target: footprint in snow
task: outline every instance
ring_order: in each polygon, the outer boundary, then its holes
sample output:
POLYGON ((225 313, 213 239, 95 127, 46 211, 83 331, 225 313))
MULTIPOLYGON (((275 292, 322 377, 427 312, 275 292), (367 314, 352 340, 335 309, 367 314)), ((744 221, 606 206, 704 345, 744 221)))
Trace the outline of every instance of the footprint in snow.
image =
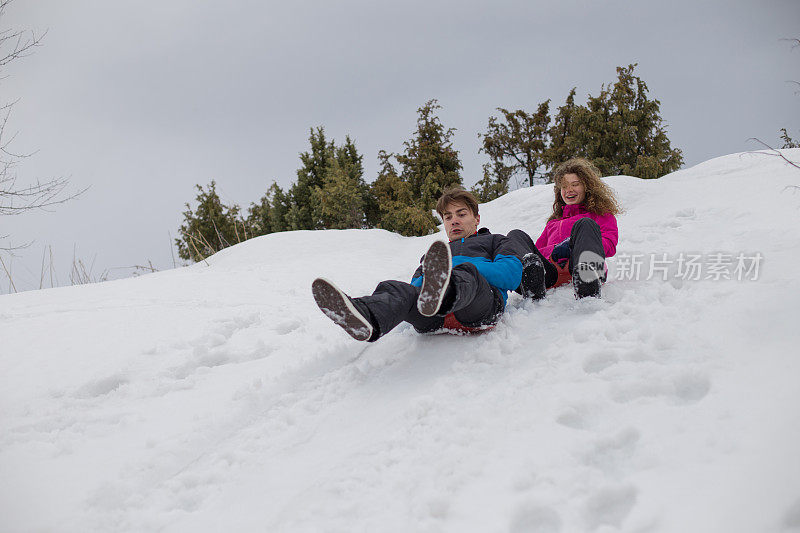
POLYGON ((629 403, 641 399, 662 397, 667 399, 671 399, 678 404, 695 404, 707 396, 711 389, 711 381, 706 373, 697 371, 684 371, 671 377, 647 375, 636 381, 620 382, 613 384, 611 392, 612 399, 618 403, 629 403))
POLYGON ((273 330, 280 335, 287 335, 303 327, 304 324, 303 321, 297 318, 290 319, 280 322, 273 327, 273 330))
POLYGON ((673 378, 673 383, 676 397, 684 403, 689 404, 699 402, 710 392, 711 384, 709 377, 705 373, 693 372, 685 372, 673 378))
POLYGON ((509 533, 527 533, 531 532, 544 533, 559 533, 562 529, 562 521, 560 515, 552 508, 532 502, 529 502, 518 506, 514 512, 509 527, 509 533))
POLYGON ((103 378, 91 381, 85 384, 76 391, 74 397, 81 399, 89 399, 107 395, 128 383, 128 379, 123 375, 119 374, 116 374, 103 378))
POLYGON ((591 428, 593 422, 597 420, 597 414, 599 410, 596 405, 578 404, 565 407, 557 417, 556 420, 557 423, 569 428, 583 430, 591 428))
POLYGON ((616 353, 610 350, 602 350, 594 353, 585 358, 583 362, 583 368, 585 372, 591 374, 598 373, 615 364, 620 360, 616 353))
POLYGON ((223 343, 210 343, 206 345, 199 344, 192 348, 190 355, 186 357, 183 363, 169 370, 169 374, 172 379, 179 380, 183 380, 203 369, 206 370, 233 362, 232 355, 225 349, 220 347, 223 343))
POLYGON ((638 491, 632 484, 618 487, 607 487, 598 491, 587 499, 584 505, 584 516, 588 530, 593 530, 603 526, 620 527, 637 502, 638 491))
POLYGON ((602 438, 595 442, 592 448, 588 453, 584 454, 583 461, 586 465, 595 467, 606 472, 618 472, 624 469, 625 464, 634 456, 640 439, 640 434, 637 429, 629 427, 610 437, 602 438))
POLYGON ((676 344, 676 336, 670 332, 664 332, 656 334, 653 338, 652 341, 653 346, 658 350, 662 351, 672 349, 676 344))
POLYGON ((221 331, 224 334, 229 338, 238 331, 259 325, 262 322, 260 313, 250 313, 246 314, 242 314, 234 316, 224 321, 224 325, 221 331))

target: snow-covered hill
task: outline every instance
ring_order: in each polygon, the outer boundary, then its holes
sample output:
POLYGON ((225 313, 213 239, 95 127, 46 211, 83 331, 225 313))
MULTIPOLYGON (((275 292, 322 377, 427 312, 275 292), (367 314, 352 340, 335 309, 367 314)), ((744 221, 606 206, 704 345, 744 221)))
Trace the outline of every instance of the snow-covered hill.
MULTIPOLYGON (((418 335, 404 325, 374 344, 358 344, 321 314, 311 298, 310 282, 325 275, 355 296, 370 292, 381 279, 409 279, 427 245, 438 236, 405 238, 379 230, 280 233, 245 242, 192 267, 109 283, 0 296, 0 532, 169 531, 517 532, 542 531, 765 532, 800 530, 800 370, 798 313, 800 242, 798 216, 800 171, 764 154, 733 154, 651 182, 623 176, 608 178, 627 211, 619 218, 621 241, 602 300, 575 301, 569 287, 554 290, 541 304, 510 296, 507 313, 494 331, 480 336, 418 335)), ((500 233, 519 226, 538 237, 551 206, 551 186, 520 190, 481 207, 482 225, 500 233)), ((800 161, 800 149, 783 153, 800 161)))

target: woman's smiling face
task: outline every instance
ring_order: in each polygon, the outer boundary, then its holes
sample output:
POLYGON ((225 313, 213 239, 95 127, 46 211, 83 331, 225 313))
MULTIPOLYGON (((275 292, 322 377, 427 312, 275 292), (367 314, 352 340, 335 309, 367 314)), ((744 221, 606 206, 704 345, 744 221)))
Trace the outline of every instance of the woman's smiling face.
POLYGON ((586 195, 585 187, 577 174, 572 173, 563 175, 560 185, 560 192, 562 200, 568 205, 581 204, 585 199, 586 195))

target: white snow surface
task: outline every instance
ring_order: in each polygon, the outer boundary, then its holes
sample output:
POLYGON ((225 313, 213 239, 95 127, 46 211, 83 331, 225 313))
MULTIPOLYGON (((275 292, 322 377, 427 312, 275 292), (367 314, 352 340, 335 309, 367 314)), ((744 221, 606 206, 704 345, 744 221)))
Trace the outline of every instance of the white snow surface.
MULTIPOLYGON (((0 296, 0 531, 5 532, 264 532, 761 532, 800 531, 800 387, 799 260, 800 171, 772 155, 747 153, 722 157, 653 181, 621 176, 606 178, 623 203, 618 256, 609 260, 612 280, 603 287, 603 299, 575 300, 570 286, 552 290, 541 303, 510 296, 506 313, 494 331, 475 336, 419 335, 406 323, 375 343, 357 343, 321 313, 311 297, 311 280, 324 275, 352 295, 369 294, 381 279, 409 279, 428 245, 443 234, 410 239, 380 230, 285 232, 250 240, 191 267, 106 283, 0 296), (614 278, 624 254, 691 253, 763 254, 758 280, 685 280, 675 275, 634 280, 614 278)), ((498 234, 519 227, 538 237, 551 208, 552 186, 518 190, 481 207, 482 224, 498 234)), ((800 161, 800 150, 784 150, 785 156, 800 161)))

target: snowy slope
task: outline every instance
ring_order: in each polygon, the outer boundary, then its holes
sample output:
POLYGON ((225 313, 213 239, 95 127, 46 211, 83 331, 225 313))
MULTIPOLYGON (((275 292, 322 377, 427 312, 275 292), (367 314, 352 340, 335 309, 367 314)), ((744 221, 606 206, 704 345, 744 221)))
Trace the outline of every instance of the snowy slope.
MULTIPOLYGON (((181 531, 513 532, 544 531, 763 532, 800 530, 800 357, 797 353, 800 239, 797 229, 799 200, 800 171, 768 155, 734 153, 651 182, 623 176, 608 178, 627 211, 619 219, 621 241, 602 300, 575 301, 570 288, 555 289, 541 304, 510 297, 507 313, 494 331, 480 336, 418 335, 405 324, 375 344, 358 344, 321 314, 311 299, 310 282, 325 275, 354 295, 369 293, 382 278, 408 279, 433 236, 409 239, 378 230, 280 233, 245 242, 192 267, 109 283, 0 296, 0 532, 181 531), (677 270, 680 254, 713 253, 763 255, 757 279, 683 279, 677 270), (646 262, 639 280, 624 276, 626 259, 653 253, 674 260, 666 277, 648 275, 646 262)), ((552 201, 551 186, 520 190, 481 207, 482 224, 497 233, 520 227, 538 237, 552 201)), ((785 155, 800 161, 800 150, 786 150, 785 155)))

